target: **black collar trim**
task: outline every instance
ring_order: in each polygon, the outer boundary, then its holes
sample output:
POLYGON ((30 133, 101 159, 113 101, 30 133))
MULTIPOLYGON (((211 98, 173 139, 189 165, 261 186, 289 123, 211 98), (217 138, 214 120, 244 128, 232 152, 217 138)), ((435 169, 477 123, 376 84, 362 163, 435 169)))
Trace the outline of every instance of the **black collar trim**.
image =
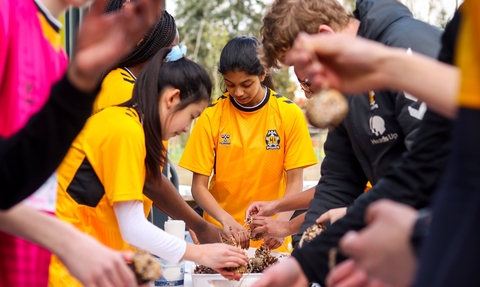
POLYGON ((264 87, 266 88, 266 95, 263 100, 260 104, 253 108, 251 108, 245 107, 236 102, 234 98, 230 95, 229 96, 230 100, 234 107, 241 111, 246 112, 254 112, 260 109, 268 103, 270 96, 270 90, 268 87, 264 87))
POLYGON ((34 1, 38 11, 42 14, 52 28, 58 33, 59 33, 62 26, 60 22, 54 17, 51 14, 46 7, 42 3, 38 1, 34 1))

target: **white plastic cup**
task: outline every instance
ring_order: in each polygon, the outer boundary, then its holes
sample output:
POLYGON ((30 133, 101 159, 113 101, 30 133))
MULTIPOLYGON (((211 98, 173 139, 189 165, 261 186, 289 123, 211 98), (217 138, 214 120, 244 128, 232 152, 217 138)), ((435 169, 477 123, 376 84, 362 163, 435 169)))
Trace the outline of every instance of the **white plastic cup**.
POLYGON ((154 281, 154 286, 168 286, 183 287, 184 285, 185 264, 184 260, 178 263, 171 263, 167 261, 161 259, 157 257, 157 261, 158 259, 162 265, 162 276, 158 280, 154 281))
POLYGON ((185 222, 181 220, 169 220, 165 222, 164 228, 165 232, 166 232, 182 240, 185 240, 185 222))

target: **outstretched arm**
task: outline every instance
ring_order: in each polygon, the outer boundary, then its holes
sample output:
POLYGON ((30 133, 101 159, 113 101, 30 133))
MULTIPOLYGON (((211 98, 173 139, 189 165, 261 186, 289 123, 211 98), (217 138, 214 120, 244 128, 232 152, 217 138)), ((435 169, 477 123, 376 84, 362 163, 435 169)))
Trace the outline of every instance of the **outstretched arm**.
MULTIPOLYGON (((161 1, 155 0, 139 0, 118 13, 102 14, 107 0, 97 0, 93 4, 89 12, 84 19, 78 33, 77 42, 73 59, 65 77, 52 88, 50 99, 38 114, 33 116, 22 130, 9 139, 0 139, 0 200, 0 209, 7 209, 29 196, 42 185, 55 170, 67 152, 71 143, 82 128, 86 120, 90 115, 94 98, 98 92, 99 83, 103 74, 132 48, 156 20, 160 12, 161 1)), ((0 81, 0 85, 5 84, 0 81)))
POLYGON ((297 72, 301 78, 308 78, 313 90, 319 90, 326 85, 330 88, 334 88, 346 93, 358 93, 373 90, 388 89, 403 90, 425 102, 435 111, 449 118, 455 117, 457 107, 456 96, 459 87, 460 73, 458 69, 436 61, 420 54, 407 55, 404 49, 389 48, 375 42, 359 38, 353 38, 338 34, 332 35, 325 35, 321 34, 311 35, 302 34, 297 37, 293 48, 286 54, 285 63, 289 65, 294 65, 297 72))
POLYGON ((209 177, 198 173, 193 173, 192 190, 192 194, 197 202, 205 211, 222 224, 224 230, 228 235, 233 237, 238 245, 244 249, 249 248, 250 240, 246 228, 236 222, 236 220, 220 206, 208 189, 208 185, 209 177))
MULTIPOLYGON (((285 197, 294 196, 302 193, 303 177, 303 168, 296 168, 287 171, 287 184, 285 192, 285 197)), ((289 221, 293 214, 294 209, 289 211, 284 211, 279 213, 277 217, 277 220, 282 220, 289 221)))
POLYGON ((221 235, 225 232, 214 225, 209 223, 199 216, 185 201, 167 177, 162 174, 162 178, 161 183, 145 183, 144 194, 152 200, 155 206, 172 218, 185 221, 187 227, 193 230, 200 243, 214 243, 221 242, 221 235))
POLYGON ((308 208, 309 203, 313 199, 315 192, 315 186, 302 192, 287 196, 280 199, 271 201, 253 202, 249 207, 246 212, 246 219, 250 216, 256 215, 261 216, 272 216, 280 212, 304 209, 308 208))
POLYGON ((53 216, 35 210, 21 203, 7 211, 0 211, 0 230, 9 234, 21 237, 29 241, 39 245, 49 250, 58 256, 73 276, 77 278, 85 286, 136 286, 134 273, 126 266, 125 260, 132 260, 132 254, 129 252, 120 253, 110 249, 104 246, 89 236, 77 230, 77 229, 53 216))
POLYGON ((237 248, 222 243, 212 244, 195 245, 188 243, 169 234, 155 226, 146 219, 143 212, 143 205, 141 201, 123 201, 114 203, 114 209, 117 220, 123 239, 132 245, 138 247, 158 256, 173 263, 178 262, 183 259, 196 262, 217 269, 226 277, 239 279, 233 272, 227 272, 221 269, 225 267, 237 267, 247 263, 247 259, 244 253, 237 248))

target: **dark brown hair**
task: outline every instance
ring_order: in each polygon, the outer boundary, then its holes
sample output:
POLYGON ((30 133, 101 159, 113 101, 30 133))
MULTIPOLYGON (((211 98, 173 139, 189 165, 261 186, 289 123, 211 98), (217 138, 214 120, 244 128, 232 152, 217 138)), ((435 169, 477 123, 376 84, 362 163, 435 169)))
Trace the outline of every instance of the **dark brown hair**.
POLYGON ((161 178, 160 168, 164 163, 166 159, 166 153, 165 148, 162 142, 162 131, 159 113, 159 102, 165 88, 170 87, 180 90, 180 103, 176 108, 174 113, 184 109, 191 104, 198 103, 204 101, 209 101, 212 89, 212 83, 207 73, 203 67, 196 63, 183 57, 177 61, 167 62, 164 61, 166 56, 171 50, 165 47, 157 53, 141 71, 136 81, 133 92, 133 96, 131 100, 121 105, 126 106, 134 106, 143 120, 143 127, 145 135, 146 151, 146 156, 145 161, 147 172, 147 179, 156 181, 161 178))
POLYGON ((263 25, 261 29, 261 39, 263 50, 259 55, 263 65, 267 68, 280 68, 279 61, 283 60, 284 55, 292 46, 295 39, 300 32, 305 32, 309 34, 316 34, 320 25, 327 25, 335 31, 341 30, 347 26, 350 20, 354 16, 346 11, 344 7, 336 0, 275 0, 268 8, 263 18, 263 25))
MULTIPOLYGON (((243 36, 231 39, 224 47, 221 53, 220 60, 218 66, 218 72, 223 75, 229 71, 242 71, 250 75, 255 75, 260 77, 266 69, 261 63, 258 57, 258 51, 261 44, 256 38, 252 37, 243 36)), ((274 90, 274 85, 270 73, 267 72, 266 76, 262 84, 271 89, 274 90)))

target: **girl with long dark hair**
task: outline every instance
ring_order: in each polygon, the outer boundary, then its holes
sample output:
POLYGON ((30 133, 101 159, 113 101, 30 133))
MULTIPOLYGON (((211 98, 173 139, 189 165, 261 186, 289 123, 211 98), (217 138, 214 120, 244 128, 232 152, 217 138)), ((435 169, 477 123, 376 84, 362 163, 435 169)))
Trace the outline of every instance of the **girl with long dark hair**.
MULTIPOLYGON (((204 219, 223 228, 241 247, 246 248, 250 245, 249 235, 245 227, 245 212, 252 201, 272 200, 303 191, 303 168, 317 163, 304 116, 299 107, 288 99, 275 92, 270 78, 258 59, 257 52, 259 44, 257 39, 250 37, 239 37, 230 40, 222 50, 218 70, 223 76, 227 91, 208 107, 195 125, 179 165, 193 172, 192 193, 197 203, 205 210, 204 219), (209 183, 209 177, 213 172, 213 176, 209 183)), ((284 245, 277 251, 290 251, 290 237, 284 242, 284 238, 268 238, 264 244, 271 249, 284 245)), ((289 220, 292 212, 278 214, 277 220, 289 220)), ((251 245, 258 247, 258 242, 251 245)))
MULTIPOLYGON (((201 66, 183 57, 178 45, 172 49, 163 49, 142 69, 135 85, 132 100, 120 106, 108 107, 94 115, 89 119, 84 129, 75 141, 58 170, 59 184, 59 192, 57 204, 57 213, 59 217, 71 223, 113 249, 126 250, 133 246, 143 249, 168 261, 175 262, 185 259, 215 268, 237 266, 246 263, 245 255, 238 249, 222 244, 192 245, 164 232, 147 221, 143 202, 147 199, 143 194, 143 188, 146 181, 153 182, 161 180, 160 168, 165 160, 164 146, 161 142, 188 130, 193 119, 199 116, 208 104, 212 86, 207 73, 201 66)), ((53 257, 50 272, 50 286, 80 286, 65 270, 58 259, 53 257)))

